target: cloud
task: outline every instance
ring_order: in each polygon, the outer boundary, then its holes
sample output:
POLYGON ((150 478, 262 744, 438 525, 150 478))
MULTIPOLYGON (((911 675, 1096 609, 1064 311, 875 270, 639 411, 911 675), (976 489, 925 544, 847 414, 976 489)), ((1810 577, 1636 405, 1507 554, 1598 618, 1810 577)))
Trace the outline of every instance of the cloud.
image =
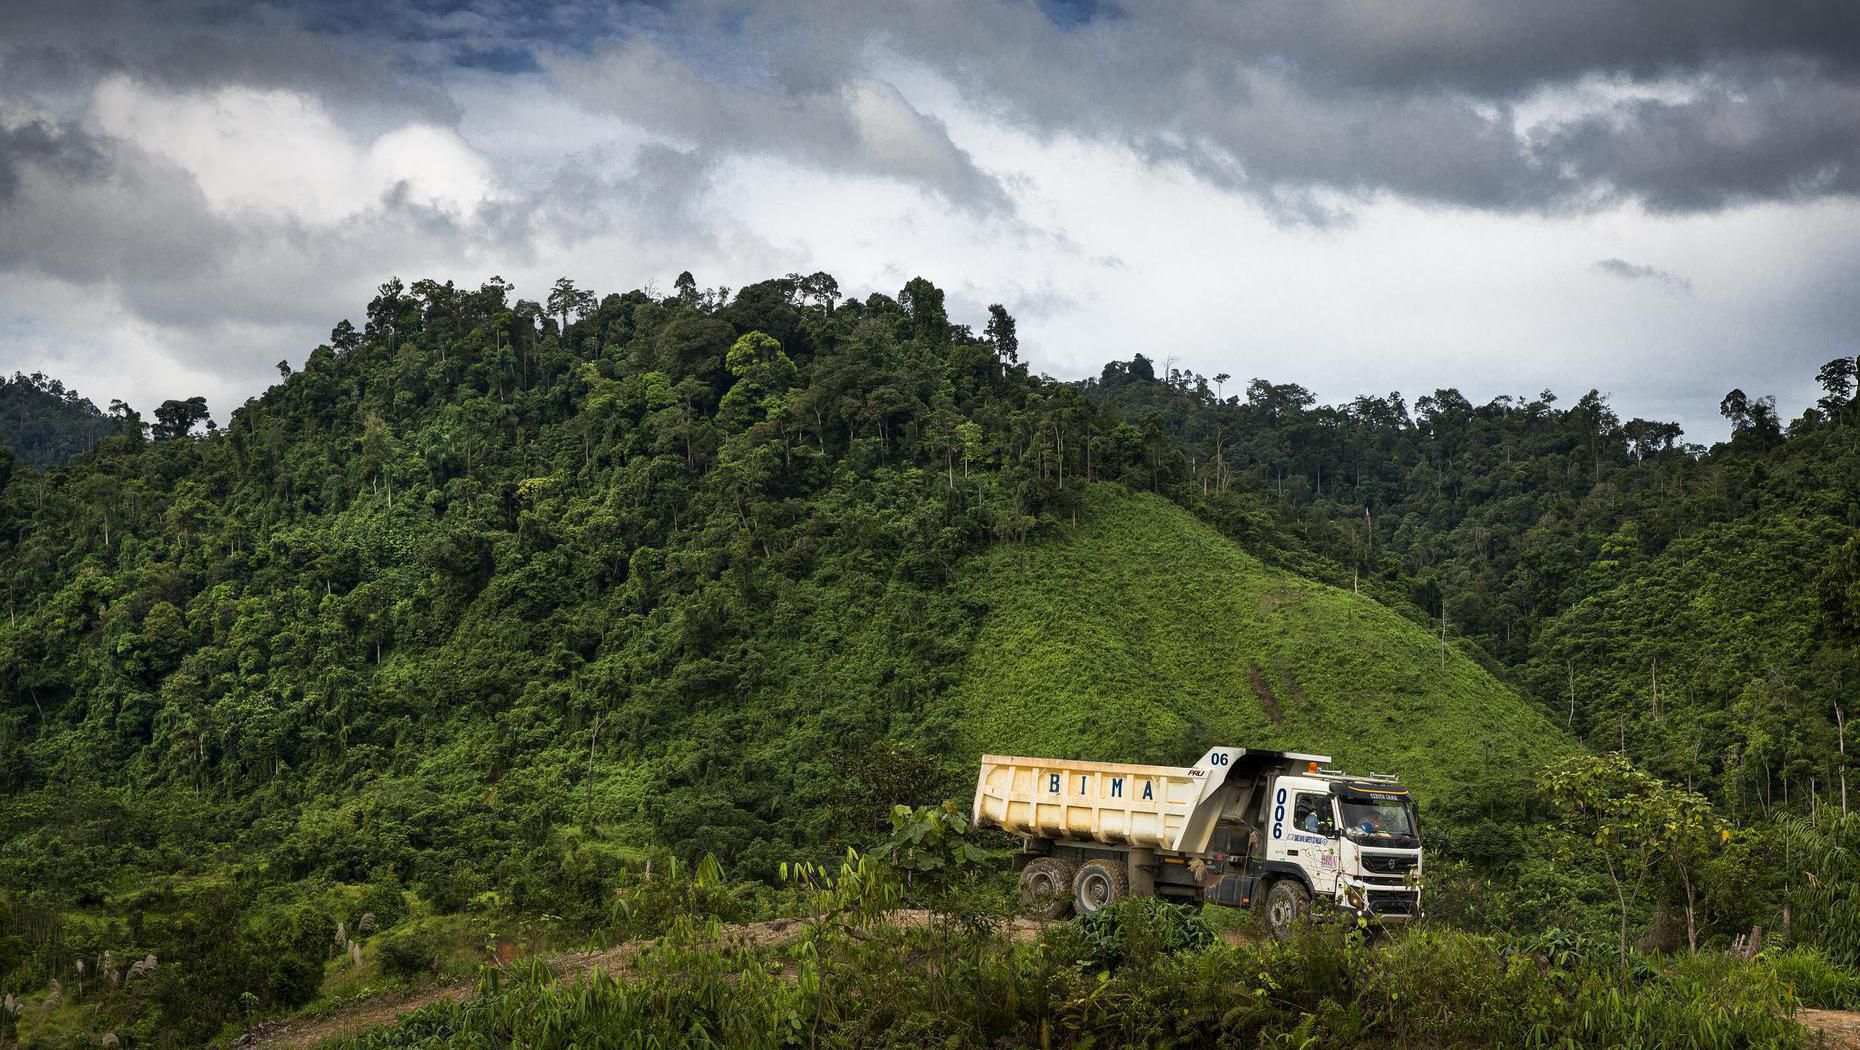
POLYGON ((967 103, 1034 134, 1108 140, 1298 221, 1336 223, 1377 195, 1506 212, 1590 211, 1628 202, 1668 212, 1709 211, 1746 202, 1860 194, 1860 5, 1811 0, 1565 0, 1137 0, 1036 5, 995 0, 686 0, 669 3, 347 0, 228 7, 213 0, 175 0, 159 9, 129 0, 21 0, 9 8, 8 42, 0 45, 0 92, 81 94, 110 74, 180 92, 238 87, 304 93, 384 128, 408 121, 453 126, 462 112, 443 82, 456 69, 551 79, 589 110, 620 117, 713 166, 733 156, 777 157, 851 175, 904 180, 974 212, 1011 212, 1011 174, 953 139, 941 118, 898 88, 900 60, 955 85, 967 103), (1531 127, 1518 120, 1519 107, 1597 77, 1617 85, 1611 97, 1553 110, 1531 127))
MULTIPOLYGON (((1197 36, 1246 60, 1275 55, 1317 81, 1380 88, 1450 87, 1492 98, 1514 97, 1542 84, 1602 71, 1651 80, 1729 58, 1808 57, 1833 69, 1860 70, 1860 8, 1817 0, 1564 0, 1555 4, 1524 0, 1251 0, 1241 5, 1195 0, 1187 5, 1197 36)), ((1139 19, 1152 22, 1167 15, 1170 4, 1156 0, 1131 4, 1139 19)))
POLYGON ((1336 216, 1383 193, 1431 203, 1519 213, 1583 212, 1635 201, 1663 211, 1707 211, 1748 201, 1854 195, 1860 132, 1851 88, 1860 70, 1860 7, 1795 0, 1774 4, 1748 0, 1536 3, 1525 0, 1155 0, 1136 0, 1094 17, 1052 19, 1035 7, 969 0, 934 5, 769 0, 750 6, 742 36, 748 64, 779 80, 805 75, 814 92, 870 74, 876 56, 894 55, 954 84, 967 102, 1033 134, 1115 141, 1154 161, 1177 163, 1208 184, 1252 197, 1291 215, 1336 216), (1550 107, 1529 127, 1516 114, 1541 95, 1600 78, 1616 89, 1582 107, 1550 107), (1752 143, 1741 127, 1769 128, 1752 143), (1669 102, 1675 83, 1687 101, 1669 102), (795 24, 816 30, 800 40, 795 24))
POLYGON ((985 212, 1009 207, 1005 189, 950 139, 943 122, 914 108, 892 84, 872 77, 851 77, 830 86, 808 88, 772 83, 738 83, 707 75, 653 43, 635 38, 588 58, 554 58, 549 70, 570 95, 592 110, 609 113, 706 154, 731 153, 777 157, 841 173, 894 178, 924 186, 959 208, 985 212))
POLYGON ((1733 79, 1713 80, 1682 100, 1639 99, 1554 127, 1543 134, 1537 148, 1567 170, 1572 180, 1604 195, 1630 198, 1661 212, 1707 211, 1752 201, 1860 195, 1860 83, 1822 80, 1815 70, 1798 67, 1754 70, 1733 79))
POLYGON ((405 200, 460 214, 470 211, 494 193, 489 169, 454 132, 429 124, 405 124, 366 142, 341 127, 318 99, 297 92, 232 86, 190 93, 165 93, 120 76, 111 76, 97 87, 94 103, 95 124, 106 134, 174 162, 194 177, 211 207, 220 212, 266 211, 312 221, 331 222, 371 207, 392 191, 405 200))
POLYGON ((70 125, 35 122, 0 131, 0 184, 8 191, 0 195, 0 270, 25 270, 81 284, 176 268, 212 266, 214 242, 232 232, 210 213, 196 183, 185 172, 128 144, 70 125))
POLYGON ((1691 280, 1676 273, 1650 266, 1631 263, 1623 259, 1611 257, 1597 261, 1593 266, 1594 270, 1605 275, 1630 281, 1646 281, 1671 292, 1691 295, 1693 288, 1691 280))
POLYGON ((160 5, 130 0, 16 0, 7 7, 7 32, 0 44, 0 96, 31 99, 53 108, 87 104, 95 84, 116 75, 177 92, 235 86, 308 92, 335 106, 378 109, 448 124, 458 118, 458 109, 405 50, 377 37, 318 33, 304 27, 304 14, 269 5, 225 5, 209 0, 168 0, 160 5))
POLYGON ((87 180, 95 177, 104 164, 103 151, 91 136, 76 128, 34 119, 12 127, 0 126, 0 205, 6 204, 19 190, 21 180, 29 170, 42 171, 66 180, 87 180))

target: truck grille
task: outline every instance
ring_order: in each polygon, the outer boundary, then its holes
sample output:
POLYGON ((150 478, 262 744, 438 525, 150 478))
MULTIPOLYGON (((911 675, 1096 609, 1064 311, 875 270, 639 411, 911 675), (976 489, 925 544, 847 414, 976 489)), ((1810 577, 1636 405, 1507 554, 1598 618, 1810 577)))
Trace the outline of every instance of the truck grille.
POLYGON ((1406 893, 1384 892, 1371 891, 1367 895, 1368 910, 1377 915, 1391 914, 1412 915, 1416 912, 1417 895, 1406 893))
POLYGON ((1397 876, 1404 876, 1416 866, 1416 858, 1410 855, 1370 854, 1366 853, 1362 855, 1362 866, 1366 872, 1382 875, 1397 876))

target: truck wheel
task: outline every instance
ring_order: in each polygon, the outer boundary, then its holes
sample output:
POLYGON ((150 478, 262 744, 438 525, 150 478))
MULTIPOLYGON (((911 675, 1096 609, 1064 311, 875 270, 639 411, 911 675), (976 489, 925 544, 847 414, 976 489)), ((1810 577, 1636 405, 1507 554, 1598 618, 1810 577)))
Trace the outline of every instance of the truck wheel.
POLYGON ((1285 939, 1309 915, 1310 894, 1297 879, 1285 878, 1274 882, 1265 899, 1265 910, 1267 922, 1273 936, 1278 939, 1285 939))
POLYGON ((1074 910, 1081 915, 1089 915, 1116 901, 1129 895, 1128 876, 1125 864, 1121 861, 1094 859, 1081 865, 1074 880, 1074 910))
POLYGON ((1076 867, 1069 861, 1052 857, 1040 857, 1028 862, 1020 874, 1020 904, 1023 912, 1035 918, 1052 920, 1063 917, 1072 905, 1071 890, 1076 867))

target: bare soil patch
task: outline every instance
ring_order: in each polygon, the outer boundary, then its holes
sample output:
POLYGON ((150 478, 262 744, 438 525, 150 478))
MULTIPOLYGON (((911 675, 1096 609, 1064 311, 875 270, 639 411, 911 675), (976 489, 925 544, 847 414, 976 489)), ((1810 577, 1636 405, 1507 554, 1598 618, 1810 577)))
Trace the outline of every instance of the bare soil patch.
POLYGON ((1264 711, 1274 724, 1283 724, 1284 718, 1279 701, 1273 693, 1262 672, 1257 666, 1250 666, 1247 671, 1247 678, 1264 711))
POLYGON ((1821 1037, 1825 1045, 1833 1047, 1860 1049, 1860 1012, 1802 1009, 1796 1013, 1796 1020, 1821 1037))

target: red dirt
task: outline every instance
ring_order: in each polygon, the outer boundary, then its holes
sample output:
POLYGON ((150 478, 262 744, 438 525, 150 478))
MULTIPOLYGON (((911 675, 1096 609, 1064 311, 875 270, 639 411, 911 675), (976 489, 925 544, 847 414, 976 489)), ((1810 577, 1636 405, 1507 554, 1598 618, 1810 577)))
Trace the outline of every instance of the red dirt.
POLYGON ((1860 1012, 1802 1009, 1797 1011, 1796 1020, 1817 1034, 1827 1046, 1860 1050, 1860 1012))

